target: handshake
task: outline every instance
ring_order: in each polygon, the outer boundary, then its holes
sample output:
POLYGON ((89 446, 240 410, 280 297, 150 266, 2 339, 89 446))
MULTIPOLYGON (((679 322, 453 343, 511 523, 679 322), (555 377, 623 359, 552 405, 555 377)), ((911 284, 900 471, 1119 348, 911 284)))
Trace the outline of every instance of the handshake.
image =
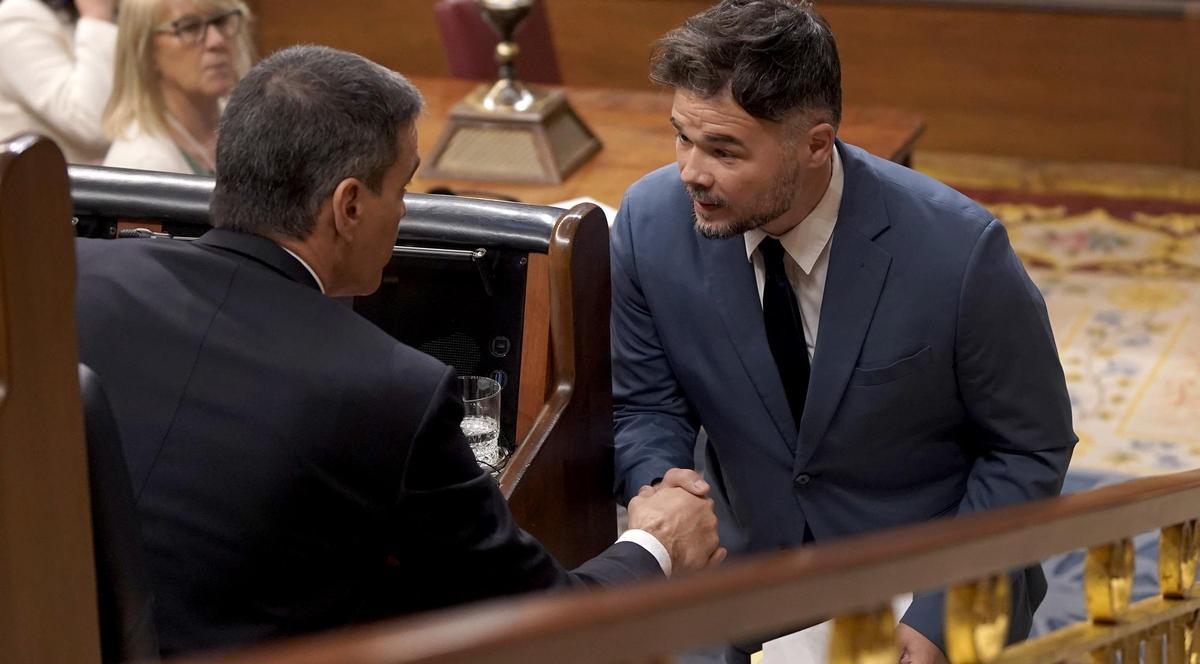
POLYGON ((726 548, 720 546, 716 528, 717 523, 712 499, 708 497, 710 486, 693 470, 674 468, 666 473, 661 482, 651 486, 643 486, 637 495, 628 504, 629 528, 644 530, 658 539, 666 549, 671 559, 673 575, 699 570, 720 563, 727 554, 726 548))

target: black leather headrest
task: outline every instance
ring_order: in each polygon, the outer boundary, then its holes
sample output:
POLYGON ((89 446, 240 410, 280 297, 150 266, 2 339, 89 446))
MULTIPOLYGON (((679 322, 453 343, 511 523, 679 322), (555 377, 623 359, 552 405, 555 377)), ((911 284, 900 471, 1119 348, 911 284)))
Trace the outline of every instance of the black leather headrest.
MULTIPOLYGON (((553 225, 563 212, 560 208, 492 200, 410 193, 406 195, 407 215, 400 225, 397 240, 401 242, 444 244, 474 247, 491 247, 546 254, 553 225)), ((197 226, 197 236, 209 223, 209 206, 215 181, 210 177, 70 164, 68 170, 75 213, 79 217, 158 220, 197 226)))

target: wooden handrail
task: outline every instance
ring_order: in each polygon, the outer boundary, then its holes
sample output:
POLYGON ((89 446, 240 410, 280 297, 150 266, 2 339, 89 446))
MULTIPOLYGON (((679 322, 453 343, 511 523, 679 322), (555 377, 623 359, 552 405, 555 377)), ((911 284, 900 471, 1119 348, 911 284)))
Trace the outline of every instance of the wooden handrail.
POLYGON ((489 663, 538 661, 605 662, 657 656, 708 643, 741 639, 876 606, 900 592, 945 586, 1028 565, 1049 556, 1189 520, 1200 512, 1200 470, 1136 480, 1091 491, 992 511, 863 535, 819 546, 757 557, 684 579, 593 592, 497 601, 268 646, 231 656, 197 660, 224 664, 338 662, 367 664, 470 661, 489 663))

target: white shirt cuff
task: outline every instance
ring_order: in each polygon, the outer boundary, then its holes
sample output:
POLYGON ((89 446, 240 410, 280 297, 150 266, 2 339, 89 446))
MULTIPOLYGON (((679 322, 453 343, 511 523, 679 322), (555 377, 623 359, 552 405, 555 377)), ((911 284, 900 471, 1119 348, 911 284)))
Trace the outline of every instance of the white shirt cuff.
POLYGON ((631 529, 626 531, 616 540, 620 542, 627 541, 637 544, 647 550, 656 559, 666 576, 670 577, 672 573, 672 562, 667 550, 657 538, 645 530, 637 529, 631 529))

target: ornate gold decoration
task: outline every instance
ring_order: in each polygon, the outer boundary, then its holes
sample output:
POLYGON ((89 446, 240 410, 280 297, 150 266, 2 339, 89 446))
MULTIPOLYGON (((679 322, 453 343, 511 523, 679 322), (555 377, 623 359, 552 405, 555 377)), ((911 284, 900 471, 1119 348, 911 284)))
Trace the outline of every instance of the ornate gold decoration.
POLYGON ((1200 279, 1200 213, 1170 213, 1159 215, 1135 212, 1118 216, 1104 207, 1070 214, 1065 206, 994 202, 985 206, 1008 226, 1013 247, 1028 266, 1063 272, 1083 271, 1114 275, 1153 278, 1157 277, 1192 280, 1200 279), (1103 245, 1099 248, 1090 246, 1093 241, 1103 245))
POLYGON ((1006 575, 1001 574, 971 583, 955 586, 946 595, 946 644, 948 658, 956 664, 986 663, 995 659, 1003 650, 1008 630, 1010 604, 1009 593, 1009 581, 1006 575))
POLYGON ((1046 206, 1034 204, 1010 203, 989 203, 984 206, 995 215, 1007 224, 1017 224, 1044 221, 1060 221, 1067 218, 1067 208, 1063 206, 1046 206))
POLYGON ((1152 228, 1160 229, 1178 236, 1186 236, 1200 232, 1200 214, 1174 213, 1168 213, 1159 215, 1136 212, 1131 216, 1135 222, 1152 228))
POLYGON ((895 643, 895 629, 896 623, 890 605, 886 605, 872 612, 850 614, 835 618, 829 660, 830 664, 895 664, 898 660, 898 652, 895 643))
POLYGON ((1133 636, 1125 639, 1121 645, 1121 656, 1122 662, 1129 664, 1140 661, 1140 649, 1142 641, 1141 636, 1133 636))
POLYGON ((1129 606, 1134 568, 1134 550, 1131 538, 1126 538, 1118 542, 1090 548, 1086 557, 1084 582, 1085 602, 1090 619, 1094 622, 1116 622, 1119 617, 1129 606))
POLYGON ((1167 632, 1167 645, 1166 652, 1168 664, 1197 664, 1200 660, 1200 612, 1192 612, 1170 622, 1167 632))
POLYGON ((1197 565, 1200 560, 1200 533, 1197 529, 1197 520, 1192 520, 1165 528, 1161 532, 1159 551, 1159 570, 1160 588, 1164 597, 1177 598, 1187 597, 1196 581, 1197 565))
POLYGON ((1002 653, 996 664, 1043 664, 1048 662, 1115 661, 1116 653, 1122 652, 1122 662, 1139 662, 1161 664, 1166 660, 1200 664, 1200 659, 1164 659, 1163 655, 1173 648, 1177 658, 1188 652, 1195 652, 1200 640, 1197 635, 1200 624, 1195 618, 1200 607, 1200 597, 1194 595, 1185 599, 1170 599, 1154 596, 1132 605, 1120 615, 1120 621, 1115 623, 1077 623, 1008 647, 1002 653), (1123 655, 1133 649, 1139 640, 1145 649, 1141 658, 1123 655))
POLYGON ((527 16, 533 6, 533 0, 477 0, 485 20, 497 33, 501 38, 495 50, 495 58, 499 68, 499 78, 483 96, 483 107, 490 110, 526 111, 533 105, 534 96, 516 77, 515 59, 520 50, 514 39, 515 30, 527 16))
POLYGON ((1189 293, 1182 288, 1171 284, 1135 281, 1130 283, 1116 286, 1110 289, 1107 293, 1108 301, 1119 308, 1127 310, 1156 310, 1176 307, 1188 299, 1189 293))
POLYGON ((1147 631, 1147 638, 1145 642, 1145 661, 1159 663, 1163 662, 1163 646, 1166 633, 1166 629, 1164 625, 1159 625, 1147 631))

